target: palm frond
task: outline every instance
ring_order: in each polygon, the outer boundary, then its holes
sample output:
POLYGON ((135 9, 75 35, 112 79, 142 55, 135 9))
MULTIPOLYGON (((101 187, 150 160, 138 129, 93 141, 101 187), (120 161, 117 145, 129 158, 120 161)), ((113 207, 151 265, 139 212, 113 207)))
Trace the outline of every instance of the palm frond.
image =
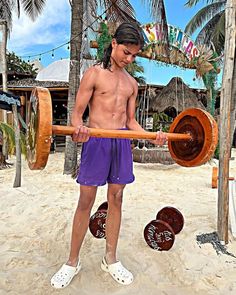
POLYGON ((2 122, 0 122, 0 130, 2 131, 3 135, 3 140, 6 140, 8 144, 8 151, 10 155, 13 155, 15 150, 15 134, 14 130, 12 126, 6 123, 2 122))
POLYGON ((21 0, 21 2, 23 6, 24 10, 29 17, 33 20, 35 20, 42 11, 44 6, 46 2, 46 0, 21 0))
POLYGON ((14 5, 13 6, 13 1, 3 0, 1 0, 0 3, 0 19, 7 21, 7 26, 10 31, 12 28, 12 12, 14 5))
POLYGON ((201 27, 210 19, 215 15, 221 12, 225 7, 225 2, 227 1, 218 1, 220 2, 213 3, 206 6, 199 10, 197 13, 190 21, 187 25, 185 29, 185 31, 186 33, 191 35, 193 33, 198 29, 201 27))
POLYGON ((224 49, 225 37, 225 13, 222 13, 219 20, 216 25, 212 35, 212 41, 215 47, 216 51, 218 54, 222 54, 224 49))
POLYGON ((221 53, 224 47, 224 15, 226 15, 222 12, 214 16, 202 29, 199 33, 196 38, 196 43, 199 44, 205 44, 209 46, 210 46, 212 42, 218 54, 222 54, 221 53), (219 40, 221 40, 220 44, 219 40), (222 34, 223 31, 223 36, 222 34))
MULTIPOLYGON (((15 133, 14 128, 10 125, 6 123, 0 121, 0 130, 3 134, 3 140, 6 140, 8 144, 8 149, 9 155, 13 155, 15 152, 15 133)), ((22 132, 20 132, 20 137, 21 153, 26 156, 27 151, 26 150, 26 137, 24 133, 22 132)))
POLYGON ((134 9, 128 0, 100 0, 100 6, 107 10, 106 15, 108 21, 120 23, 125 22, 123 21, 137 22, 136 20, 135 13, 134 9))
MULTIPOLYGON (((192 7, 196 5, 200 0, 190 0, 186 2, 185 5, 185 6, 192 7)), ((211 3, 219 1, 220 0, 207 0, 205 1, 207 4, 211 3)))

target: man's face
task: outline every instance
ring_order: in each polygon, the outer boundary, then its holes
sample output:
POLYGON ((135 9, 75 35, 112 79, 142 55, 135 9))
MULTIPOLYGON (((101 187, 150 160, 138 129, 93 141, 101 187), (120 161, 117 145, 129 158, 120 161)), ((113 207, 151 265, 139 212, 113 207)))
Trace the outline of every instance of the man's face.
POLYGON ((140 51, 140 47, 139 45, 129 44, 117 44, 116 40, 114 38, 112 41, 112 52, 111 57, 118 67, 123 68, 125 67, 129 64, 133 62, 136 56, 139 52, 140 51))

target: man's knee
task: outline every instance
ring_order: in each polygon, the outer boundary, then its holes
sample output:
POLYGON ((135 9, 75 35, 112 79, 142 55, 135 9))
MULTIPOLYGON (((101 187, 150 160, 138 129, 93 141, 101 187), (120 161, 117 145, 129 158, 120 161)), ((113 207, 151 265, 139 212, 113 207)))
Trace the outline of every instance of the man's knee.
POLYGON ((93 205, 95 200, 96 195, 96 191, 87 193, 83 191, 80 192, 80 197, 78 203, 77 210, 84 211, 91 211, 93 205))
POLYGON ((123 196, 123 190, 124 190, 123 188, 119 188, 119 189, 112 191, 108 198, 109 205, 117 207, 121 207, 122 206, 123 196))

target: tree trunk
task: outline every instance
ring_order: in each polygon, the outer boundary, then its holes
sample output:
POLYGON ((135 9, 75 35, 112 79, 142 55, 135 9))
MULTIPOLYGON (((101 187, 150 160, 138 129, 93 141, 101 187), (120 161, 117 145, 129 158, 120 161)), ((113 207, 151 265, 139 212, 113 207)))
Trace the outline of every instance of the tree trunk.
POLYGON ((14 182, 13 187, 20 187, 21 185, 21 155, 20 136, 20 132, 18 116, 17 111, 17 107, 18 106, 14 105, 12 107, 13 112, 14 124, 15 137, 16 155, 16 171, 15 178, 14 182))
MULTIPOLYGON (((71 125, 71 116, 75 103, 76 94, 79 87, 80 81, 80 60, 81 54, 82 36, 83 22, 82 24, 83 14, 83 0, 73 0, 71 5, 72 13, 71 26, 70 59, 69 89, 68 97, 67 114, 67 125, 71 125)), ((75 172, 77 165, 77 143, 73 142, 70 136, 67 136, 66 139, 65 158, 64 167, 64 174, 72 174, 75 172)))
POLYGON ((231 103, 233 99, 233 76, 235 73, 235 47, 236 37, 235 33, 236 29, 236 5, 235 0, 227 0, 225 12, 226 14, 225 41, 225 52, 224 61, 225 59, 224 67, 223 80, 221 92, 220 119, 220 136, 219 140, 220 142, 219 165, 219 175, 218 198, 218 212, 217 229, 220 241, 223 241, 224 243, 228 243, 228 225, 229 203, 229 186, 228 182, 229 172, 230 143, 230 113, 231 103))
MULTIPOLYGON (((7 62, 6 58, 7 38, 7 22, 4 20, 0 20, 0 73, 2 73, 2 79, 3 91, 7 92, 8 91, 7 86, 7 62), (1 37, 2 35, 2 39, 1 37)), ((1 157, 5 163, 5 158, 6 160, 8 156, 7 145, 6 141, 3 139, 2 153, 1 157)), ((6 123, 7 123, 7 113, 5 110, 1 110, 3 115, 3 122, 6 123)))

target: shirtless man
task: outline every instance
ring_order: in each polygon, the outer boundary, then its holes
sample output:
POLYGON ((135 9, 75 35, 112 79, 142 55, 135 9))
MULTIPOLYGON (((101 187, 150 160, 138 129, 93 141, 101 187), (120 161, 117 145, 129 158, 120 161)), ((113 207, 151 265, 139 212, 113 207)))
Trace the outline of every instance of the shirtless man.
MULTIPOLYGON (((128 64, 132 63, 144 44, 143 36, 138 26, 128 23, 123 23, 117 29, 110 45, 104 54, 103 61, 88 69, 82 78, 76 99, 76 103, 72 116, 72 124, 76 129, 73 135, 73 141, 83 142, 80 170, 77 177, 77 181, 80 185, 80 196, 73 223, 71 243, 71 248, 68 261, 61 268, 51 279, 51 285, 56 288, 65 288, 80 270, 81 266, 79 258, 79 252, 89 224, 90 213, 96 197, 97 187, 108 183, 107 197, 108 203, 108 209, 106 223, 106 251, 101 263, 102 270, 109 273, 119 284, 128 285, 133 282, 133 275, 117 259, 116 254, 121 218, 121 211, 123 192, 125 185, 134 181, 131 147, 129 139, 90 138, 88 128, 83 125, 82 117, 87 105, 89 106, 89 127, 107 129, 127 129, 144 131, 135 118, 135 103, 138 91, 137 82, 126 72, 125 68, 128 64)), ((165 133, 158 132, 154 143, 163 145, 167 138, 165 133)))

